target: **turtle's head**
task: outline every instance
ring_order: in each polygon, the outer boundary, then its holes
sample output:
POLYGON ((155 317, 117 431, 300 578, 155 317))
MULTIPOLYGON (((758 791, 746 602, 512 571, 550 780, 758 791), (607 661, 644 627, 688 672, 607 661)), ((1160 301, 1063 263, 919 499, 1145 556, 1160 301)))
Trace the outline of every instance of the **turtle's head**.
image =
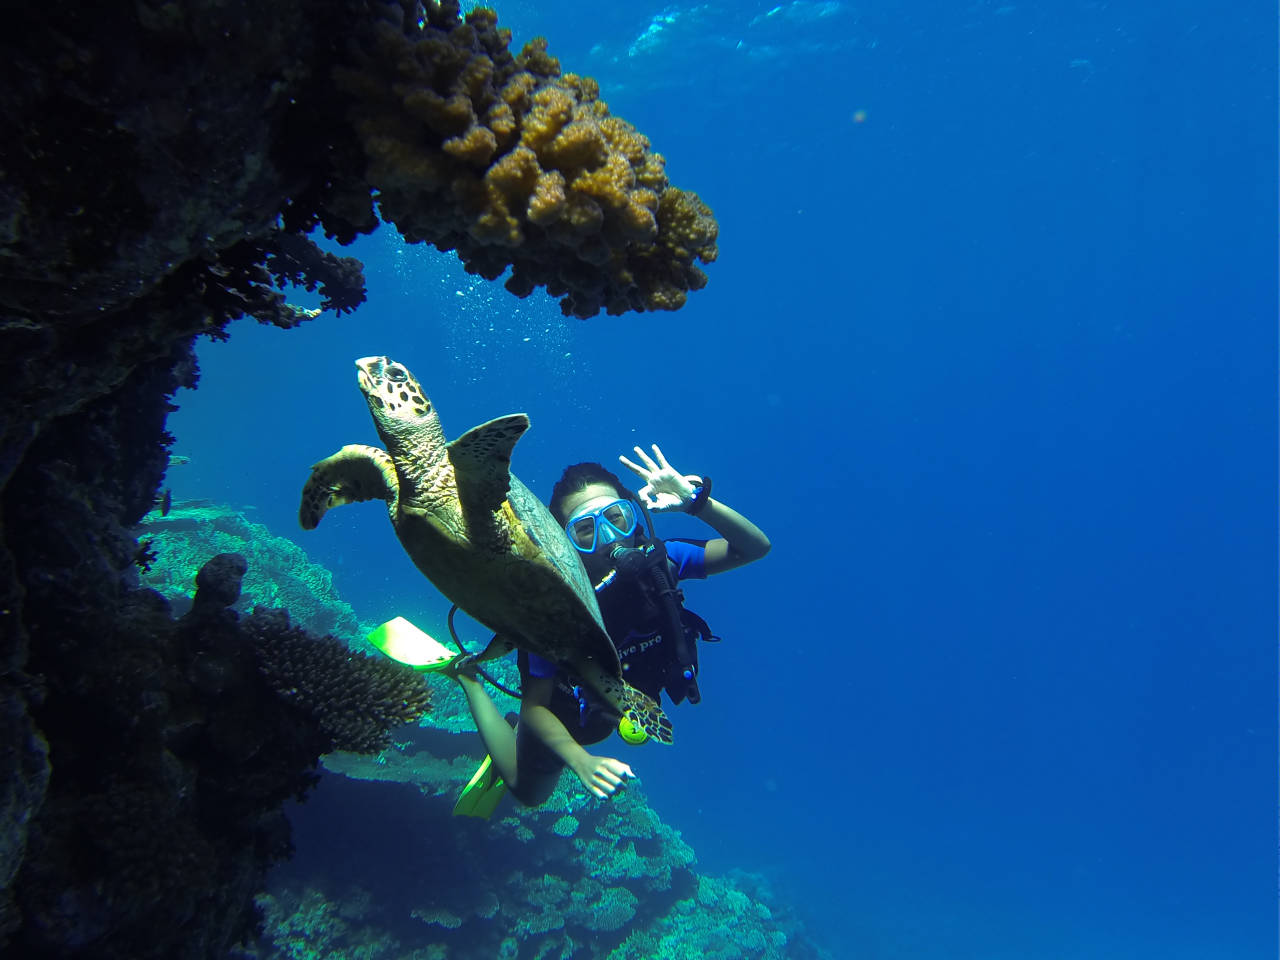
POLYGON ((418 431, 436 419, 433 407, 418 381, 405 366, 386 357, 367 357, 356 361, 359 386, 365 397, 380 434, 387 440, 392 437, 402 437, 408 432, 418 431))

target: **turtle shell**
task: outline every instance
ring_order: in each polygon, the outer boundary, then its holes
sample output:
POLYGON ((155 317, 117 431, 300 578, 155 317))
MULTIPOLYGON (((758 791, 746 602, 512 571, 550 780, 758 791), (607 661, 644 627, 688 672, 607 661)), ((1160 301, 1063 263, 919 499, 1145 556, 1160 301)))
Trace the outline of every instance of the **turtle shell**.
POLYGON ((602 630, 606 632, 594 591, 580 555, 547 507, 513 474, 510 479, 508 502, 530 540, 540 549, 544 557, 555 569, 588 609, 602 630))

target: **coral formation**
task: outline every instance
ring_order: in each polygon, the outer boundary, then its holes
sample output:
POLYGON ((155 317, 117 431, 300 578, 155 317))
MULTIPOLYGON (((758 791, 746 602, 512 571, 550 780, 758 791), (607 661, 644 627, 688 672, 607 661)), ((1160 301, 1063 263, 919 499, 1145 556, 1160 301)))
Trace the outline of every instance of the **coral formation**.
POLYGON ((430 698, 422 677, 408 667, 385 658, 350 652, 346 646, 330 637, 318 639, 289 624, 285 611, 256 611, 243 625, 258 655, 261 671, 277 694, 315 718, 330 743, 321 752, 338 749, 360 753, 375 752, 390 744, 389 729, 416 721, 426 711, 430 698))
MULTIPOLYGON (((446 813, 476 765, 474 727, 464 705, 458 716, 442 724, 435 709, 422 719, 423 730, 405 730, 377 753, 328 752, 321 760, 326 770, 376 787, 407 783, 416 791, 424 807, 412 815, 424 824, 438 821, 445 836, 431 840, 442 863, 471 865, 442 889, 422 888, 401 906, 410 923, 407 934, 388 907, 362 887, 323 894, 315 887, 275 886, 259 900, 267 918, 267 935, 257 948, 260 957, 371 956, 509 957, 593 955, 626 958, 708 955, 721 958, 818 956, 764 885, 751 877, 717 878, 695 873, 694 851, 649 806, 638 784, 606 804, 589 797, 574 778, 565 775, 547 804, 532 810, 505 803, 491 823, 474 830, 446 813)), ((144 580, 173 589, 174 602, 189 603, 190 587, 181 585, 183 569, 190 583, 215 590, 216 605, 243 606, 235 595, 241 575, 247 592, 257 586, 268 599, 278 597, 266 578, 253 576, 256 566, 285 578, 290 567, 309 584, 325 588, 322 610, 334 607, 355 624, 355 612, 338 597, 327 572, 311 563, 299 548, 226 507, 206 502, 178 501, 166 518, 150 513, 143 525, 157 556, 144 580), (218 546, 252 549, 247 574, 242 557, 216 556, 192 578, 190 559, 215 552, 218 546)), ((458 685, 437 680, 435 690, 453 692, 458 685)), ((308 652, 320 641, 294 638, 308 652)), ((253 634, 257 615, 246 618, 246 632, 253 634)), ((303 610, 301 588, 289 600, 303 610)), ((333 641, 329 652, 342 657, 343 646, 333 641)), ((281 625, 276 613, 260 623, 281 625)), ((274 685, 292 690, 292 680, 274 685)), ((399 867, 383 865, 394 876, 399 867)))
MULTIPOLYGON (((320 722, 327 708, 280 698, 265 679, 255 648, 317 641, 265 614, 242 619, 227 606, 238 598, 245 559, 231 554, 214 558, 194 576, 198 592, 189 612, 177 621, 159 593, 135 587, 133 523, 149 508, 164 461, 162 398, 176 388, 168 356, 129 377, 115 395, 43 430, 2 493, 6 547, 21 586, 5 620, 6 639, 30 644, 25 681, 31 718, 42 732, 55 765, 49 777, 40 739, 28 738, 10 796, 40 790, 42 803, 6 841, 22 850, 6 909, 13 950, 53 957, 76 951, 109 958, 215 957, 254 931, 253 893, 262 887, 267 866, 291 850, 280 804, 309 790, 320 754, 333 743, 320 722)), ((327 664, 336 686, 367 683, 363 671, 327 664)))
POLYGON ((393 960, 431 956, 461 960, 596 957, 624 960, 712 957, 722 960, 753 958, 819 960, 829 956, 814 944, 761 878, 746 874, 715 877, 696 873, 687 847, 649 806, 637 783, 609 802, 587 797, 566 779, 545 808, 517 808, 497 825, 446 817, 452 797, 398 791, 391 785, 327 778, 308 807, 321 831, 340 810, 377 807, 379 817, 350 821, 348 842, 368 855, 355 861, 331 849, 293 867, 262 899, 268 918, 260 958, 291 957, 301 929, 308 929, 327 956, 375 956, 393 960), (555 836, 554 825, 569 815, 580 822, 579 833, 614 837, 615 850, 644 846, 643 871, 623 880, 597 876, 599 859, 585 856, 578 842, 555 836), (414 867, 422 856, 438 867, 439 874, 414 867), (420 835, 407 851, 401 838, 406 830, 420 835))
POLYGON ((552 832, 561 837, 572 837, 577 831, 580 825, 578 820, 571 815, 565 814, 552 825, 552 832))
MULTIPOLYGON (((195 573, 207 558, 218 553, 240 553, 248 559, 241 598, 232 606, 244 614, 256 606, 287 608, 291 621, 313 634, 333 634, 354 652, 375 653, 365 638, 375 624, 362 621, 336 591, 330 571, 312 561, 303 549, 229 506, 206 500, 174 500, 167 516, 155 509, 146 515, 136 531, 153 556, 141 576, 142 584, 161 593, 177 613, 184 613, 192 602, 195 573)), ((421 719, 424 726, 457 732, 474 729, 465 698, 457 684, 430 675, 433 709, 421 719)), ((519 687, 519 675, 512 658, 487 664, 485 671, 510 689, 519 687)), ((517 703, 495 689, 494 696, 505 709, 514 709, 517 703)), ((447 636, 447 629, 435 627, 427 631, 438 637, 447 636)), ((419 625, 431 626, 424 618, 419 625)))
MULTIPOLYGON (((716 878, 694 873, 694 851, 650 808, 637 784, 606 804, 588 797, 574 778, 565 775, 547 804, 534 810, 504 805, 493 823, 473 829, 447 817, 447 810, 476 765, 474 732, 466 709, 457 727, 437 724, 429 713, 421 731, 406 730, 377 754, 334 752, 322 758, 326 770, 375 786, 412 785, 424 807, 411 815, 424 825, 437 821, 446 835, 431 839, 441 863, 453 864, 447 888, 422 887, 402 904, 401 925, 392 910, 362 886, 323 894, 315 887, 275 887, 259 900, 267 918, 267 935, 257 948, 258 956, 290 958, 310 956, 452 957, 613 955, 620 958, 681 956, 748 957, 817 956, 793 922, 777 917, 776 898, 750 877, 716 878), (454 728, 467 730, 467 737, 446 734, 454 728)), ((275 572, 297 564, 308 582, 327 585, 324 602, 354 614, 334 591, 327 572, 311 564, 296 546, 223 506, 180 500, 166 518, 152 513, 144 524, 157 554, 147 581, 169 585, 189 558, 213 552, 216 545, 252 547, 252 561, 233 555, 214 556, 191 581, 200 588, 191 615, 235 605, 241 576, 249 590, 255 565, 275 572)), ((254 614, 243 621, 248 636, 272 626, 309 658, 318 640, 294 636, 278 614, 254 614)), ((224 674, 202 655, 193 674, 205 685, 224 674)), ((344 645, 331 641, 326 646, 334 659, 345 659, 344 645)), ((298 686, 291 678, 273 685, 290 691, 298 686)), ((381 866, 393 875, 411 873, 392 864, 381 866)), ((380 796, 373 801, 383 813, 387 802, 380 796)), ((185 601, 189 586, 174 596, 185 601)))
POLYGON ((247 567, 242 583, 242 596, 233 606, 244 614, 256 606, 287 608, 292 621, 314 634, 333 634, 360 651, 371 652, 373 648, 361 641, 374 625, 360 622, 351 606, 338 597, 330 571, 312 561, 305 551, 287 538, 275 536, 265 525, 255 522, 229 506, 206 500, 174 500, 166 516, 155 510, 147 514, 137 529, 138 538, 147 543, 154 557, 141 576, 142 583, 162 594, 177 613, 184 613, 192 602, 195 573, 210 556, 232 552, 246 557, 247 567))
POLYGON ((424 750, 411 750, 412 740, 391 743, 389 748, 374 754, 358 754, 339 751, 326 755, 323 759, 325 769, 354 779, 408 783, 429 796, 456 794, 462 784, 466 784, 476 765, 475 758, 467 754, 446 758, 424 750))
POLYGON ((394 955, 395 940, 376 928, 359 922, 367 911, 368 900, 366 892, 356 890, 337 908, 316 890, 308 890, 298 897, 282 891, 279 896, 263 895, 258 900, 271 933, 270 946, 273 956, 286 960, 313 960, 318 957, 342 960, 359 957, 363 960, 394 955), (355 943, 361 945, 359 950, 348 950, 343 947, 355 943))
MULTIPOLYGON (((562 71, 541 37, 513 56, 508 49, 510 37, 490 10, 475 9, 459 24, 457 1, 428 4, 421 22, 408 1, 377 4, 375 16, 361 27, 352 63, 335 69, 336 87, 349 98, 348 114, 368 163, 362 174, 377 192, 379 213, 410 239, 457 251, 469 270, 492 280, 511 268, 506 288, 523 297, 540 285, 561 300, 562 312, 582 317, 633 310, 678 309, 707 279, 696 264, 715 260, 717 227, 709 209, 695 195, 669 187, 661 155, 651 152, 649 140, 620 118, 611 115, 594 80, 562 71)), ((348 229, 321 217, 327 228, 343 237, 348 229)))
POLYGON ((625 940, 608 954, 608 960, 649 960, 660 957, 675 960, 740 960, 746 958, 818 957, 826 954, 810 943, 794 924, 777 918, 764 900, 771 899, 766 883, 759 877, 741 873, 728 877, 699 876, 695 896, 678 901, 671 910, 644 928, 631 931, 625 940))

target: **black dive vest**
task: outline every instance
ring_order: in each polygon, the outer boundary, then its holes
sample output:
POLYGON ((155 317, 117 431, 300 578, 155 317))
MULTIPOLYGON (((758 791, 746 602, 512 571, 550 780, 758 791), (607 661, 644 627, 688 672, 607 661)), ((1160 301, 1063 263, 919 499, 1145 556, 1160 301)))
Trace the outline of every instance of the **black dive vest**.
POLYGON ((673 703, 699 703, 697 640, 715 640, 705 620, 684 607, 673 562, 669 559, 664 542, 656 539, 637 548, 619 548, 614 554, 615 573, 606 578, 597 589, 597 597, 607 631, 613 639, 623 665, 624 679, 656 700, 664 688, 673 703))
MULTIPOLYGON (((673 703, 699 703, 697 640, 718 641, 703 618, 683 607, 683 593, 678 589, 676 572, 661 540, 633 548, 620 548, 613 554, 614 569, 595 590, 606 629, 617 648, 626 681, 658 702, 664 688, 673 703)), ((571 675, 558 670, 549 707, 580 744, 596 743, 617 728, 612 708, 599 702, 598 697, 571 675)))

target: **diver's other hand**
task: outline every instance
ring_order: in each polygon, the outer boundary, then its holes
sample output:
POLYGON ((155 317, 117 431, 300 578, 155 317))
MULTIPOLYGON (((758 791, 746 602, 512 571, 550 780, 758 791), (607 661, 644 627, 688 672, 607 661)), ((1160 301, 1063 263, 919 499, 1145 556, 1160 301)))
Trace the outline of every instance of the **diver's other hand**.
POLYGON ((628 764, 613 758, 601 757, 587 755, 580 765, 575 767, 574 771, 588 791, 598 798, 606 798, 610 796, 623 785, 625 779, 633 779, 635 775, 628 764))
POLYGON ((650 458, 638 445, 633 449, 642 462, 642 466, 621 455, 618 460, 646 482, 639 492, 647 508, 654 512, 664 512, 684 509, 693 500, 695 492, 694 484, 702 479, 696 475, 683 476, 669 464, 657 445, 653 443, 654 458, 650 458))

